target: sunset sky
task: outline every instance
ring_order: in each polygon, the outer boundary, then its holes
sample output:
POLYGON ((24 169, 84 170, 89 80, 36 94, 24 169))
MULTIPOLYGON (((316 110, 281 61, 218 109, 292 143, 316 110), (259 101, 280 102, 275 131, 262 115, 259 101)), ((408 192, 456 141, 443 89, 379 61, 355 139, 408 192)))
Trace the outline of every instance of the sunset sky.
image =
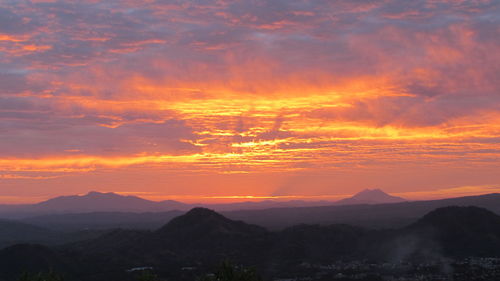
POLYGON ((81 194, 93 190, 135 195, 155 200, 172 199, 183 201, 231 201, 272 198, 281 199, 334 200, 367 188, 377 188, 411 199, 420 199, 500 192, 500 1, 496 0, 379 0, 158 0, 140 1, 88 0, 84 1, 2 0, 0 4, 0 203, 34 202, 58 195, 81 194))

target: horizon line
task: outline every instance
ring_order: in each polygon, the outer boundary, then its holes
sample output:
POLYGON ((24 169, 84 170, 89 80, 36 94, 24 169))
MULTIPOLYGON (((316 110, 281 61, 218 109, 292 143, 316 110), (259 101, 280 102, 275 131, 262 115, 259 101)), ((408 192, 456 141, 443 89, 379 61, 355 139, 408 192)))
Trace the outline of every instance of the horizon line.
MULTIPOLYGON (((3 199, 8 198, 12 199, 19 198, 28 198, 17 196, 0 196, 0 205, 28 205, 41 203, 54 198, 68 196, 85 196, 92 192, 103 193, 111 193, 123 196, 132 196, 146 200, 156 202, 168 201, 169 200, 187 204, 229 204, 249 202, 262 202, 270 200, 275 200, 278 202, 287 202, 297 200, 301 200, 311 202, 325 201, 334 203, 334 202, 351 197, 364 190, 372 190, 373 188, 368 188, 352 194, 314 195, 204 195, 200 196, 186 195, 153 195, 158 193, 148 192, 105 191, 95 190, 90 190, 84 193, 64 195, 27 197, 34 200, 13 202, 9 200, 6 203, 3 199), (237 200, 235 201, 227 201, 229 200, 237 200)), ((478 186, 465 186, 425 191, 400 192, 390 193, 385 191, 381 188, 374 188, 379 189, 388 195, 400 197, 408 201, 425 201, 472 196, 477 196, 498 193, 500 193, 500 185, 482 185, 478 186)))

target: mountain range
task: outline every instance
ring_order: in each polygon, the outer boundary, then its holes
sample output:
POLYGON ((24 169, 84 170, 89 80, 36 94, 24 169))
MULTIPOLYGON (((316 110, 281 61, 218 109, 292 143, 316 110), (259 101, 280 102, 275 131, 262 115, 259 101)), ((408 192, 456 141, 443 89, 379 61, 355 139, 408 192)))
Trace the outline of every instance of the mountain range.
POLYGON ((500 193, 489 194, 434 200, 401 202, 397 203, 375 204, 343 205, 337 205, 310 207, 290 208, 274 208, 258 210, 239 210, 222 213, 232 219, 239 220, 276 230, 303 223, 324 225, 336 223, 342 223, 364 227, 381 229, 388 228, 403 227, 416 221, 422 216, 435 209, 450 206, 473 206, 485 208, 497 214, 500 214, 500 193))
POLYGON ((84 195, 80 195, 62 196, 50 199, 36 204, 14 205, 0 205, 0 216, 7 218, 19 218, 31 216, 34 214, 44 215, 49 214, 65 214, 78 213, 101 212, 156 212, 176 210, 188 210, 190 206, 180 202, 169 200, 157 202, 148 200, 134 196, 126 196, 113 193, 104 193, 92 191, 84 195))
POLYGON ((374 230, 341 224, 325 225, 299 225, 273 232, 261 227, 230 219, 214 211, 203 208, 196 208, 174 219, 155 231, 120 230, 109 232, 97 238, 50 248, 38 245, 17 245, 0 250, 0 264, 5 265, 0 272, 0 279, 13 280, 23 271, 57 270, 74 280, 131 280, 132 276, 127 269, 145 266, 153 268, 158 275, 171 280, 194 280, 186 275, 184 267, 204 271, 222 260, 229 259, 241 265, 256 267, 269 279, 292 274, 305 264, 326 264, 341 260, 359 260, 368 259, 374 262, 388 262, 394 260, 419 260, 427 262, 437 259, 475 256, 500 257, 500 217, 492 212, 482 208, 450 206, 433 210, 406 227, 390 230, 374 230))
POLYGON ((256 202, 242 202, 223 204, 188 204, 172 200, 158 201, 154 201, 148 200, 134 196, 126 196, 113 193, 104 193, 92 191, 84 195, 80 195, 62 196, 50 199, 36 204, 16 205, 0 205, 0 217, 9 218, 16 218, 29 217, 35 215, 88 213, 91 212, 133 212, 137 213, 146 212, 163 212, 176 210, 181 211, 185 211, 195 207, 201 206, 220 211, 242 210, 249 209, 262 209, 282 207, 295 207, 356 204, 374 204, 389 203, 405 201, 403 198, 391 196, 378 189, 372 190, 365 190, 351 197, 337 202, 323 201, 311 201, 293 200, 289 201, 267 200, 256 202))
MULTIPOLYGON (((225 216, 231 219, 240 220, 265 227, 272 230, 279 230, 294 225, 306 223, 323 225, 341 223, 371 228, 388 228, 401 227, 416 221, 420 217, 437 208, 453 205, 460 206, 474 206, 486 208, 500 215, 500 194, 487 194, 484 195, 425 201, 410 201, 397 203, 375 204, 339 205, 334 204, 319 206, 295 207, 284 207, 274 208, 219 211, 225 216)), ((16 219, 21 222, 53 230, 66 232, 103 230, 115 228, 136 229, 146 229, 153 230, 159 228, 167 221, 186 212, 185 209, 159 212, 91 212, 81 213, 35 214, 16 219)))
MULTIPOLYGON (((156 230, 172 219, 184 214, 187 210, 154 211, 148 212, 129 211, 131 212, 113 211, 90 212, 89 206, 96 208, 105 208, 108 203, 112 206, 112 210, 118 210, 116 202, 113 206, 109 201, 125 203, 130 202, 138 202, 148 206, 158 206, 159 202, 154 202, 150 205, 150 201, 131 196, 124 196, 113 194, 90 193, 91 195, 62 197, 37 204, 38 208, 42 206, 48 210, 62 210, 61 205, 74 204, 73 212, 67 213, 24 213, 24 217, 16 219, 0 219, 0 248, 18 243, 41 243, 47 245, 58 245, 70 242, 94 238, 113 229, 156 230), (77 210, 87 210, 88 212, 76 213, 77 210)), ((421 217, 435 209, 450 206, 473 206, 485 208, 500 215, 500 194, 486 194, 486 195, 463 197, 438 200, 375 204, 360 204, 352 205, 334 204, 322 206, 288 207, 223 211, 218 212, 229 219, 242 221, 275 231, 302 224, 328 225, 335 224, 347 224, 351 226, 376 229, 399 228, 409 225, 415 222, 421 217)), ((367 192, 361 192, 361 198, 354 196, 356 200, 360 201, 367 192)), ((376 195, 381 193, 375 190, 376 195)))

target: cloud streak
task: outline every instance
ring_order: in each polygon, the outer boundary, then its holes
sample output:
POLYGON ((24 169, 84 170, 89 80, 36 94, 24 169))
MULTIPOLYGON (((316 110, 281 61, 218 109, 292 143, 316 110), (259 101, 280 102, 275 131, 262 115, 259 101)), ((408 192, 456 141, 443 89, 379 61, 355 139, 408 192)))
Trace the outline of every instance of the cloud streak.
MULTIPOLYGON (((500 71, 500 6, 497 1, 304 1, 294 0, 142 1, 23 1, 2 1, 0 9, 0 160, 2 171, 69 174, 92 171, 113 174, 113 169, 148 166, 152 169, 187 170, 205 174, 249 173, 259 177, 262 172, 297 173, 320 169, 369 169, 373 167, 438 167, 446 165, 451 169, 472 165, 489 169, 500 165, 500 83, 496 76, 500 71)), ((29 176, 9 177, 21 182, 29 176)), ((350 188, 359 186, 354 178, 350 188)), ((162 187, 150 187, 156 192, 162 187)))

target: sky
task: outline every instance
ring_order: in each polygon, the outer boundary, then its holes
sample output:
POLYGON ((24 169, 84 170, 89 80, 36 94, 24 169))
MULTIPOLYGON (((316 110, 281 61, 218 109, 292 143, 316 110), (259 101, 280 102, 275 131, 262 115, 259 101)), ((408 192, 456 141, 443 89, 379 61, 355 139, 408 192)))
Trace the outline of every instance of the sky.
POLYGON ((0 203, 20 203, 33 202, 59 195, 82 194, 92 190, 130 194, 156 200, 171 199, 183 201, 221 201, 260 200, 265 198, 320 200, 340 198, 367 188, 380 188, 390 193, 413 199, 423 199, 500 192, 500 0, 356 0, 122 0, 52 0, 1 0, 0 5, 0 203))

